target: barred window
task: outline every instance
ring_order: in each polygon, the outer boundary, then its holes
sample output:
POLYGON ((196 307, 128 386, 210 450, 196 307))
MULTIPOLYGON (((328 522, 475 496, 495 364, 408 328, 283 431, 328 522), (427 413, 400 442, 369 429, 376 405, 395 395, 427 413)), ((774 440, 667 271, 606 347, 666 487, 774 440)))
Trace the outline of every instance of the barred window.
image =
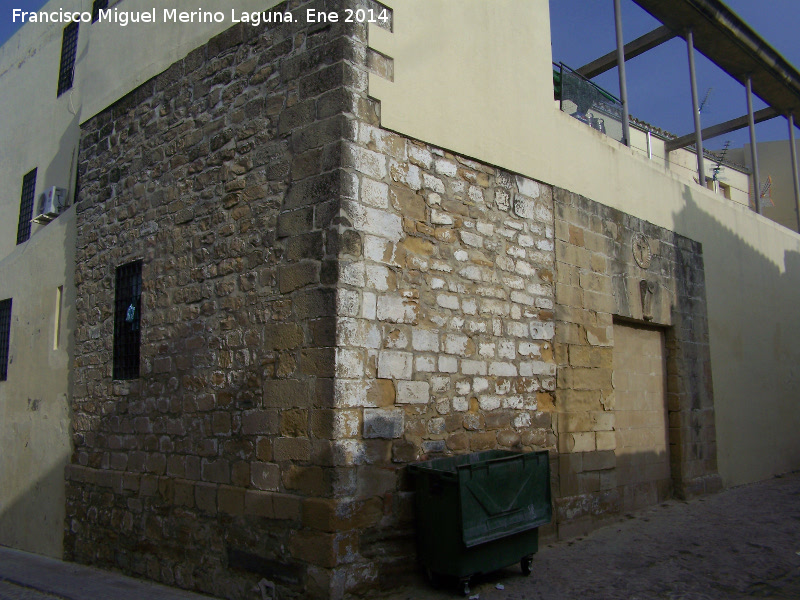
POLYGON ((80 172, 79 168, 76 168, 75 175, 75 182, 73 199, 73 203, 79 203, 80 181, 80 172))
POLYGON ((9 352, 12 299, 0 300, 0 381, 7 381, 7 375, 9 352))
POLYGON ((20 244, 30 239, 31 227, 31 219, 33 215, 33 208, 35 192, 37 169, 35 168, 25 175, 23 179, 18 225, 17 240, 16 244, 20 244))
POLYGON ((72 22, 63 29, 61 58, 59 72, 57 97, 72 88, 73 82, 75 60, 77 51, 78 33, 78 22, 72 22))
POLYGON ((92 8, 92 23, 96 22, 99 18, 99 10, 106 10, 108 6, 108 0, 94 0, 92 8))
POLYGON ((116 272, 114 325, 113 362, 113 378, 118 380, 139 378, 140 349, 141 299, 142 275, 142 261, 139 260, 117 267, 116 272))

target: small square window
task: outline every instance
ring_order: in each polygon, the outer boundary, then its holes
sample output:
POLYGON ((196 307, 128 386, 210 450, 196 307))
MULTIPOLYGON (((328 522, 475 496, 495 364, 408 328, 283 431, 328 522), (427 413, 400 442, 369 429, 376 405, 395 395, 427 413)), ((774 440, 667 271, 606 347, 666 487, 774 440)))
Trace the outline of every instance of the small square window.
POLYGON ((78 33, 78 22, 72 22, 63 29, 61 58, 59 72, 57 97, 72 88, 73 83, 75 60, 77 51, 78 33))
POLYGON ((99 10, 106 10, 108 6, 108 0, 94 0, 92 8, 92 23, 98 21, 99 17, 99 10))
POLYGON ((0 381, 7 381, 8 360, 9 356, 10 338, 11 313, 12 303, 12 299, 0 300, 0 381))
POLYGON ((139 378, 141 330, 140 331, 141 320, 142 260, 138 260, 116 268, 113 359, 113 379, 121 380, 139 378))
POLYGON ((17 240, 17 244, 23 243, 30 238, 31 228, 31 223, 35 193, 37 169, 35 168, 24 176, 23 180, 18 225, 17 240))

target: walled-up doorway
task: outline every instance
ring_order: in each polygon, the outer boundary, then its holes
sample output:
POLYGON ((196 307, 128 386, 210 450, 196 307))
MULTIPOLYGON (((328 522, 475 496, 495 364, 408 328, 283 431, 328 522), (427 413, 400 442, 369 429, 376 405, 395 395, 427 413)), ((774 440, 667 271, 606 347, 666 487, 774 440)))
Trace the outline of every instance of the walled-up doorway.
POLYGON ((666 370, 663 331, 657 329, 616 322, 614 326, 613 381, 615 396, 615 421, 617 480, 625 512, 657 503, 669 495, 671 481, 670 474, 668 423, 666 400, 666 370))

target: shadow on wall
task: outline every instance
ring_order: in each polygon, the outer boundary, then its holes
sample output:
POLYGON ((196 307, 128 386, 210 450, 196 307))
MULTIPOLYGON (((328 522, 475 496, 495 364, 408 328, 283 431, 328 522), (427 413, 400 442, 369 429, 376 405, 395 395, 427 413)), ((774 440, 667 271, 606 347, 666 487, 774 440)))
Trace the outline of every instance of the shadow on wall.
MULTIPOLYGON (((69 400, 75 343, 74 333, 76 309, 75 292, 75 208, 71 207, 50 224, 34 228, 30 239, 19 246, 3 266, 3 279, 8 288, 7 295, 13 298, 9 380, 2 383, 1 420, 3 457, 0 465, 0 542, 4 545, 59 558, 63 555, 63 526, 65 511, 64 467, 70 460, 72 423, 69 400)), ((74 113, 59 142, 55 157, 40 173, 37 187, 40 192, 53 185, 67 188, 68 198, 73 199, 79 134, 78 115, 74 113)), ((34 212, 38 208, 39 196, 34 199, 34 212)))
MULTIPOLYGON (((786 250, 781 258, 771 258, 701 208, 694 200, 688 186, 684 192, 685 207, 675 215, 675 223, 682 223, 689 236, 703 244, 713 377, 719 471, 726 486, 755 481, 800 467, 800 438, 796 433, 796 423, 800 422, 800 407, 795 393, 800 383, 800 322, 797 318, 797 308, 800 304, 800 253, 786 250), (777 263, 782 257, 783 269, 777 263)), ((769 222, 769 227, 760 223, 759 231, 767 231, 773 226, 777 237, 792 237, 791 232, 769 222)), ((762 218, 743 214, 740 222, 747 227, 749 220, 762 218)), ((772 239, 758 239, 768 249, 772 239)))
POLYGON ((5 506, 0 513, 0 533, 2 545, 55 558, 63 558, 64 503, 65 492, 64 469, 70 458, 68 454, 60 457, 53 466, 29 484, 28 488, 21 492, 17 498, 5 506))

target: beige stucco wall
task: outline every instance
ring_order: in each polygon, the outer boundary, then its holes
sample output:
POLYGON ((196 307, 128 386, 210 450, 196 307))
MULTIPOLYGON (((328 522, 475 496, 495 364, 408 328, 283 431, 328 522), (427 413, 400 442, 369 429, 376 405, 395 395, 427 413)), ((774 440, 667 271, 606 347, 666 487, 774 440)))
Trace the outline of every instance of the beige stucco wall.
MULTIPOLYGON (((0 219, 0 298, 12 298, 12 316, 8 376, 0 388, 0 544, 57 557, 61 557, 65 498, 62 467, 68 462, 71 446, 67 396, 69 367, 68 346, 72 342, 74 315, 74 208, 46 226, 32 224, 30 240, 16 246, 22 177, 37 167, 34 207, 34 217, 40 196, 48 186, 65 187, 72 202, 79 131, 80 96, 77 88, 56 98, 62 38, 62 26, 37 25, 24 27, 0 49, 0 174, 2 211, 8 218, 0 219), (54 348, 57 287, 63 287, 59 348, 54 348)), ((85 50, 86 36, 79 36, 78 57, 85 50)), ((62 3, 65 10, 81 3, 75 1, 62 3)))
POLYGON ((0 533, 0 544, 57 557, 61 557, 64 512, 65 508, 63 469, 70 457, 71 443, 67 396, 70 348, 73 342, 71 325, 74 321, 75 297, 72 273, 67 271, 74 260, 74 207, 28 242, 17 247, 0 265, 0 298, 12 298, 8 379, 0 384, 0 533), (57 318, 57 288, 63 286, 58 347, 55 343, 57 318))
MULTIPOLYGON (((638 155, 649 158, 654 167, 670 171, 679 178, 687 182, 697 181, 697 154, 692 150, 680 149, 667 153, 665 140, 651 134, 649 152, 646 132, 631 126, 631 142, 630 146, 638 155)), ((713 160, 706 156, 704 163, 704 171, 706 179, 706 186, 717 194, 724 195, 721 185, 726 187, 731 200, 745 206, 750 206, 749 189, 749 174, 743 169, 734 167, 728 163, 722 164, 715 183, 713 182, 717 163, 713 160)), ((725 157, 735 160, 730 152, 725 157)))
MULTIPOLYGON (((79 95, 76 88, 56 99, 63 27, 29 25, 24 27, 0 49, 0 181, 3 191, 0 200, 3 212, 8 218, 0 219, 0 260, 15 250, 22 181, 24 175, 34 168, 38 168, 34 204, 34 212, 38 205, 39 195, 49 186, 67 187, 70 203, 73 196, 78 137, 79 95)), ((36 236, 43 226, 32 224, 31 237, 36 236)), ((79 37, 78 56, 85 47, 85 38, 79 37)))
POLYGON ((720 471, 727 485, 759 479, 800 466, 800 441, 793 424, 800 420, 800 409, 793 392, 799 382, 800 324, 794 316, 800 293, 800 237, 736 202, 731 202, 602 135, 558 110, 553 103, 548 0, 514 1, 393 0, 387 3, 394 9, 394 33, 370 26, 370 46, 394 59, 394 82, 370 75, 370 95, 381 101, 382 126, 576 192, 704 243, 720 471))
MULTIPOLYGON (((790 147, 788 139, 783 141, 763 142, 757 142, 760 185, 765 186, 770 176, 772 180, 772 184, 770 192, 772 204, 767 203, 763 208, 763 215, 797 232, 798 227, 797 206, 795 199, 790 147)), ((732 158, 751 168, 752 163, 751 144, 746 144, 743 148, 731 149, 732 158)), ((800 145, 796 141, 796 146, 800 155, 800 145)))

